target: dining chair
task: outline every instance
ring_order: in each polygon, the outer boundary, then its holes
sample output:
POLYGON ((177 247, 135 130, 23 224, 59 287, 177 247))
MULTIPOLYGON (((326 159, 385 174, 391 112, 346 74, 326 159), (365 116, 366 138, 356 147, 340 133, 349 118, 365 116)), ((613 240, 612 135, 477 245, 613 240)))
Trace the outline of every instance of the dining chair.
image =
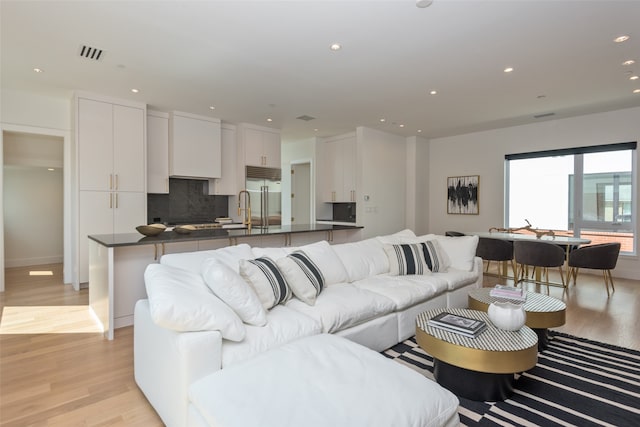
POLYGON ((611 286, 611 292, 615 291, 611 270, 615 268, 618 258, 621 246, 620 242, 613 242, 581 247, 570 252, 568 264, 569 269, 569 280, 573 277, 574 287, 576 283, 579 268, 584 268, 598 270, 602 270, 606 289, 608 297, 610 296, 609 285, 611 286))
MULTIPOLYGON (((478 243, 476 250, 476 255, 484 260, 482 261, 487 261, 485 272, 487 275, 491 261, 504 262, 510 262, 511 264, 514 280, 516 277, 516 268, 514 260, 514 242, 500 239, 480 237, 478 243)), ((501 279, 506 277, 506 270, 504 275, 500 264, 498 264, 498 275, 501 279)))
POLYGON ((455 231, 445 231, 445 236, 452 237, 458 237, 465 236, 465 234, 461 232, 455 231))
POLYGON ((550 285, 548 268, 553 267, 558 267, 563 288, 567 288, 562 268, 565 261, 565 252, 561 247, 554 244, 538 241, 514 241, 514 258, 516 263, 519 264, 517 278, 517 283, 524 281, 530 281, 543 284, 550 285), (540 274, 536 274, 536 280, 528 279, 525 271, 528 267, 534 267, 534 272, 538 269, 542 269, 540 274), (541 281, 542 277, 544 277, 544 281, 541 281))

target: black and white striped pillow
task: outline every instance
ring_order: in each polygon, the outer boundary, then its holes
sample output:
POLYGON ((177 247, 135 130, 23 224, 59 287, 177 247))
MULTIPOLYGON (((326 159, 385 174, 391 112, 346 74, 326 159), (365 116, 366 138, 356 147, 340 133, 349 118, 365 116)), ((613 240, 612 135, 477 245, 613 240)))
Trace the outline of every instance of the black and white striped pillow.
POLYGON ((262 257, 251 260, 240 260, 240 275, 252 286, 259 298, 264 308, 268 310, 281 303, 287 302, 292 296, 291 289, 285 277, 273 259, 266 257, 262 257))
POLYGON ((429 273, 429 269, 425 260, 422 244, 396 244, 392 245, 385 245, 384 248, 389 260, 391 275, 421 275, 429 273))
POLYGON ((438 240, 428 240, 420 244, 423 248, 424 257, 427 265, 429 269, 433 272, 445 272, 448 268, 448 258, 439 244, 438 240))
POLYGON ((277 265, 284 274, 288 283, 296 297, 307 304, 314 305, 317 297, 322 291, 325 284, 325 280, 321 271, 318 267, 305 252, 299 250, 293 252, 285 257, 276 260, 277 265))

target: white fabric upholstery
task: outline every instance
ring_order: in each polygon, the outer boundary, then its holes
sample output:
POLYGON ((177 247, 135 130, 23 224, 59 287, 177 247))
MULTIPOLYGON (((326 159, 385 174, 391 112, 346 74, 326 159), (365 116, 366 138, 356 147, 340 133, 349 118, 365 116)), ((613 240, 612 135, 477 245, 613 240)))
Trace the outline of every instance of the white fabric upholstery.
POLYGON ((248 259, 251 258, 268 257, 275 260, 284 257, 295 249, 288 247, 274 248, 270 248, 254 247, 251 249, 253 256, 248 257, 248 259))
POLYGON ((452 267, 445 272, 436 273, 432 273, 432 275, 441 280, 446 281, 448 290, 454 290, 465 286, 474 283, 477 279, 477 273, 473 271, 459 270, 452 267))
POLYGON ((322 272, 325 279, 325 285, 328 286, 338 283, 348 282, 348 276, 344 266, 330 244, 326 241, 317 242, 297 248, 306 253, 314 262, 322 272))
POLYGON ((291 290, 287 283, 283 273, 279 269, 274 260, 268 257, 262 257, 251 260, 241 260, 239 270, 242 277, 254 290, 263 306, 267 310, 281 303, 288 301, 292 296, 291 290))
POLYGON ((444 278, 440 278, 433 274, 427 275, 395 276, 375 276, 352 283, 355 287, 379 294, 393 301, 395 307, 395 311, 399 311, 446 292, 448 284, 444 278))
POLYGON ((230 307, 231 307, 244 323, 257 326, 262 326, 266 324, 266 312, 254 290, 236 271, 215 257, 211 257, 204 261, 202 267, 202 275, 207 285, 211 291, 230 307))
POLYGON ((382 236, 375 237, 383 244, 393 244, 410 243, 414 243, 408 240, 411 239, 415 239, 416 235, 413 231, 409 229, 403 230, 390 235, 382 236))
POLYGON ((203 261, 211 257, 215 257, 233 269, 238 273, 238 264, 240 259, 249 259, 253 258, 253 254, 251 248, 248 244, 240 244, 235 246, 230 246, 218 249, 194 252, 171 254, 163 255, 160 260, 161 264, 173 266, 194 272, 200 273, 203 261))
POLYGON ((454 425, 458 419, 458 399, 450 392, 422 375, 367 348, 339 337, 323 334, 299 340, 262 354, 243 364, 226 368, 196 382, 190 388, 190 401, 208 425, 232 427, 260 426, 265 427, 315 427, 338 426, 361 427, 387 427, 392 426, 415 427, 454 425))
POLYGON ((380 274, 384 274, 389 272, 389 261, 383 248, 383 244, 377 238, 372 238, 363 241, 333 245, 332 247, 342 262, 347 272, 350 283, 356 281, 380 274))
POLYGON ((440 236, 435 237, 449 257, 452 267, 459 270, 468 271, 472 271, 476 251, 479 239, 478 236, 458 236, 456 237, 440 236))
POLYGON ((320 322, 323 332, 330 333, 341 330, 394 311, 394 305, 392 301, 381 295, 357 288, 350 284, 343 283, 327 287, 318 297, 314 306, 312 307, 296 299, 289 300, 286 306, 314 319, 320 322))
POLYGON ((389 261, 390 268, 389 275, 420 275, 429 273, 429 269, 427 266, 424 255, 424 250, 422 244, 395 244, 391 245, 385 244, 384 249, 389 261))
POLYGON ((263 352, 299 338, 318 334, 322 332, 321 324, 317 321, 279 304, 267 313, 267 325, 260 327, 246 325, 246 339, 240 342, 225 342, 222 351, 222 366, 226 367, 254 357, 263 352))
POLYGON ((151 316, 155 323, 165 328, 177 331, 188 331, 219 330, 224 338, 235 341, 239 341, 245 338, 245 330, 241 320, 233 310, 212 293, 199 274, 166 265, 156 264, 151 264, 146 267, 144 277, 146 289, 149 300, 151 316))
POLYGON ((279 268, 284 275, 290 288, 295 296, 302 301, 309 305, 314 305, 317 297, 324 288, 324 277, 317 265, 302 251, 295 251, 285 257, 279 258, 276 262, 279 268))

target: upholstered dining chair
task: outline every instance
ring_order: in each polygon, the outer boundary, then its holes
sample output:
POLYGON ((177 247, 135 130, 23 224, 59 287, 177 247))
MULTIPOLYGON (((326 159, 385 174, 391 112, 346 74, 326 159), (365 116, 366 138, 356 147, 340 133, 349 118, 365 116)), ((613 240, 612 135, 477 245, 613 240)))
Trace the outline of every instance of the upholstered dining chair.
POLYGON ((517 282, 526 281, 530 281, 526 276, 525 270, 529 267, 538 268, 542 268, 540 278, 544 277, 544 281, 533 280, 534 282, 549 285, 549 279, 548 268, 553 267, 558 267, 563 288, 566 284, 562 268, 565 261, 565 252, 561 247, 554 244, 540 241, 514 241, 514 256, 515 262, 519 265, 518 269, 517 282))
POLYGON ((445 236, 454 237, 458 237, 465 236, 465 234, 461 232, 455 231, 445 231, 445 236))
POLYGON ((615 291, 611 270, 615 268, 618 258, 621 246, 619 242, 614 242, 581 247, 570 252, 568 261, 569 271, 569 281, 572 277, 575 286, 579 268, 585 268, 589 269, 602 270, 606 289, 608 297, 610 295, 609 284, 611 287, 611 292, 615 291))
POLYGON ((514 260, 514 244, 510 241, 500 239, 479 237, 478 244, 476 250, 476 255, 484 260, 482 261, 487 261, 485 273, 488 273, 491 261, 498 261, 498 275, 501 279, 506 276, 502 273, 500 262, 510 262, 512 269, 514 278, 516 278, 516 268, 514 260))

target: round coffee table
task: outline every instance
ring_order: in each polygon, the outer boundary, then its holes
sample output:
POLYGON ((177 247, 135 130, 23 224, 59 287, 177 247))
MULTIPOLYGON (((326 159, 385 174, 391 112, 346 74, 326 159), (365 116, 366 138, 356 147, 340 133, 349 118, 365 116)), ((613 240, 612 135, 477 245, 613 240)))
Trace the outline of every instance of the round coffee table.
MULTIPOLYGON (((526 314, 526 325, 534 330, 538 335, 538 350, 542 351, 547 348, 549 339, 548 336, 548 328, 561 326, 565 324, 566 318, 566 304, 562 301, 556 298, 550 296, 532 292, 525 291, 526 295, 526 299, 524 302, 524 307, 526 314)), ((496 301, 502 301, 509 300, 502 297, 493 297, 489 295, 492 288, 485 288, 472 289, 468 295, 468 304, 470 309, 487 312, 490 304, 496 301)))
POLYGON ((512 394, 515 381, 514 374, 523 372, 535 366, 537 362, 537 334, 526 326, 515 332, 501 330, 492 325, 486 313, 474 310, 454 308, 442 308, 423 312, 418 315, 416 321, 416 338, 419 346, 434 358, 434 376, 437 382, 457 395, 473 400, 484 401, 504 400, 512 394), (454 314, 485 321, 488 327, 474 339, 469 337, 429 326, 428 320, 444 311, 454 314))

